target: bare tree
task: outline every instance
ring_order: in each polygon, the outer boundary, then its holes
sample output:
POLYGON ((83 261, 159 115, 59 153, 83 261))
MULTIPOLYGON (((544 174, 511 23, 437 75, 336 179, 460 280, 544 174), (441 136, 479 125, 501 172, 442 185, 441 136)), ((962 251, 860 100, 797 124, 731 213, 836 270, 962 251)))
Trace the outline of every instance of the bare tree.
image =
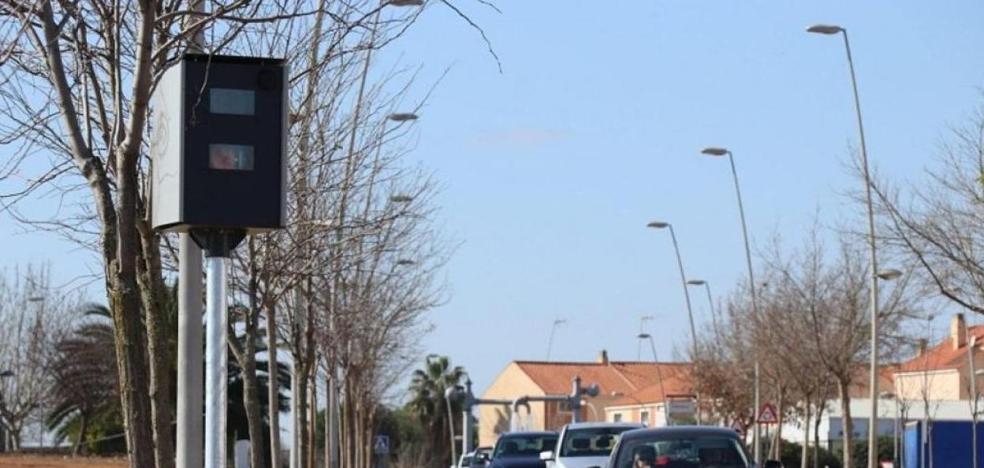
POLYGON ((925 181, 897 183, 885 179, 874 184, 877 196, 877 206, 883 226, 880 230, 880 239, 916 267, 914 271, 918 284, 925 292, 937 295, 978 314, 984 314, 984 262, 979 254, 984 247, 984 235, 980 234, 984 218, 984 109, 980 108, 964 125, 951 128, 948 134, 941 142, 936 153, 936 164, 925 170, 925 181))
POLYGON ((6 429, 16 451, 20 447, 22 431, 29 420, 41 421, 39 429, 43 431, 43 421, 54 382, 53 364, 56 345, 70 327, 70 314, 68 310, 77 306, 77 300, 71 295, 64 295, 51 287, 48 268, 43 266, 30 266, 4 271, 0 277, 0 364, 6 377, 0 377, 0 425, 6 429))
MULTIPOLYGON (((768 261, 773 272, 770 279, 774 284, 770 285, 782 299, 785 311, 796 315, 806 327, 800 336, 800 353, 809 353, 835 381, 840 402, 844 431, 844 466, 853 466, 853 423, 850 410, 851 386, 865 377, 862 363, 869 354, 868 344, 869 314, 867 284, 868 273, 863 256, 847 235, 840 238, 835 255, 828 255, 815 232, 800 251, 788 257, 777 250, 768 261)), ((908 293, 908 279, 903 277, 883 296, 879 314, 880 329, 887 349, 892 349, 900 334, 900 326, 906 318, 916 316, 913 295, 908 293)))
MULTIPOLYGON (((207 2, 204 13, 185 2, 87 0, 74 2, 0 0, 0 110, 0 144, 12 149, 10 158, 0 164, 0 210, 26 225, 74 240, 98 253, 116 334, 120 395, 131 467, 173 466, 172 419, 166 330, 163 312, 165 275, 174 265, 172 238, 154 234, 149 218, 148 102, 159 78, 187 49, 191 37, 208 31, 206 52, 280 56, 292 64, 289 142, 292 221, 296 229, 262 238, 260 252, 273 260, 253 268, 254 276, 268 283, 256 287, 263 300, 253 301, 245 319, 251 336, 257 334, 257 317, 263 309, 272 325, 277 312, 288 312, 287 328, 299 330, 286 339, 299 375, 310 375, 315 357, 316 278, 311 272, 314 241, 328 229, 306 230, 315 221, 347 218, 345 204, 308 203, 306 198, 351 191, 337 186, 316 184, 335 180, 316 175, 340 161, 367 161, 365 121, 380 121, 365 105, 364 95, 377 95, 386 82, 371 85, 359 58, 365 52, 383 47, 400 36, 426 8, 392 9, 393 1, 207 2), (23 201, 46 197, 57 198, 59 209, 49 213, 18 209, 23 201)), ((448 8, 483 34, 465 12, 449 0, 430 2, 448 8)), ((338 241, 351 233, 333 228, 335 251, 353 246, 338 241)), ((306 377, 297 381, 295 402, 305 403, 306 377)), ((303 433, 308 425, 301 407, 295 429, 303 433)), ((234 354, 247 360, 248 349, 234 354)), ((246 397, 255 406, 255 391, 246 397)), ((343 176, 344 184, 360 182, 343 176)))

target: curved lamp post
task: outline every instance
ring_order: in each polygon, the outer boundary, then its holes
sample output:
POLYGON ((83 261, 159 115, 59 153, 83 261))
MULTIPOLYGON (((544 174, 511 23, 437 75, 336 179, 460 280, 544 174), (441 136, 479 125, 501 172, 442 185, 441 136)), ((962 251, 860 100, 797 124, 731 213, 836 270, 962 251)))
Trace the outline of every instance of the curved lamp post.
MULTIPOLYGON (((749 287, 752 303, 753 313, 758 316, 758 304, 756 286, 750 248, 750 243, 738 176, 732 152, 726 148, 718 147, 707 147, 701 150, 701 154, 717 157, 728 156, 733 177, 742 230, 746 260, 747 271, 749 279, 749 287)), ((754 456, 756 461, 761 461, 761 445, 760 426, 758 422, 758 413, 761 407, 760 394, 760 365, 758 356, 754 356, 754 385, 755 419, 753 439, 754 447, 754 456)))
POLYGON ((645 340, 649 341, 653 356, 653 360, 656 367, 658 382, 660 386, 660 391, 663 395, 664 425, 669 427, 670 421, 668 411, 669 407, 668 404, 668 398, 665 389, 657 352, 652 335, 645 333, 641 333, 636 336, 640 341, 645 340))
MULTIPOLYGON (((653 221, 647 224, 647 228, 658 229, 668 229, 670 233, 673 244, 680 273, 681 283, 685 297, 685 301, 687 310, 692 342, 692 355, 693 359, 697 359, 698 353, 696 331, 689 292, 686 281, 686 276, 676 236, 672 224, 661 221, 653 221)), ((696 416, 697 424, 701 423, 700 399, 698 395, 696 416)))
MULTIPOLYGON (((871 349, 870 372, 870 390, 871 410, 873 414, 877 409, 878 383, 878 354, 879 349, 878 330, 878 276, 874 214, 872 199, 871 181, 862 116, 857 83, 847 30, 841 26, 833 25, 817 24, 807 28, 807 32, 816 34, 827 35, 841 34, 843 38, 850 74, 860 141, 863 170, 865 182, 867 212, 868 218, 868 241, 870 254, 869 265, 871 276, 870 281, 871 349)), ((868 438, 868 468, 877 468, 877 431, 874 425, 869 425, 868 438)))
POLYGON ((546 361, 549 361, 551 356, 552 346, 556 330, 559 326, 567 322, 567 320, 558 318, 554 320, 551 329, 551 331, 548 342, 548 348, 547 350, 546 361))
POLYGON ((707 296, 709 307, 709 312, 711 316, 713 329, 716 337, 720 336, 717 317, 709 284, 706 280, 697 279, 687 280, 687 285, 692 286, 704 286, 707 296))

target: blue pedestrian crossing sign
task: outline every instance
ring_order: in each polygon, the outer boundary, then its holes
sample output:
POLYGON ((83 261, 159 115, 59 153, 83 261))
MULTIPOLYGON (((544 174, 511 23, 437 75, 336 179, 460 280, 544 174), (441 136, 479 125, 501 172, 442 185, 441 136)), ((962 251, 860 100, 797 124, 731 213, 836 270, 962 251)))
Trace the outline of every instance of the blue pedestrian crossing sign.
POLYGON ((390 440, 389 436, 385 435, 375 435, 373 443, 373 450, 376 455, 385 455, 389 454, 390 450, 390 440))

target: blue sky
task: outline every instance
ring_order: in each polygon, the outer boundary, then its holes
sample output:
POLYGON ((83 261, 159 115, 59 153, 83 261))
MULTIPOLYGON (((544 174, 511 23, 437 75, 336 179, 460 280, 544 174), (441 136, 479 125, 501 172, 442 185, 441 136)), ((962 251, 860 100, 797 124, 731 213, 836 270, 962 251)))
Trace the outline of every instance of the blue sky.
MULTIPOLYGON (((435 1, 415 28, 379 58, 383 63, 422 64, 418 93, 422 96, 448 65, 453 67, 422 110, 411 159, 433 170, 443 184, 441 221, 448 236, 463 243, 446 270, 452 299, 429 316, 436 330, 424 339, 424 351, 446 354, 469 370, 479 391, 512 359, 544 359, 550 324, 560 316, 569 322, 556 333, 554 359, 591 360, 604 347, 614 359, 635 359, 638 316, 656 314, 660 319, 649 326, 665 359, 687 343, 685 306, 668 233, 644 229, 646 222, 656 218, 674 223, 689 276, 709 280, 716 295, 724 295, 745 272, 739 222, 728 162, 697 155, 701 146, 725 145, 735 152, 753 241, 761 245, 778 233, 792 245, 811 227, 815 212, 825 224, 852 220, 862 213, 842 195, 858 186, 843 169, 848 147, 857 141, 847 64, 840 39, 806 34, 805 27, 816 22, 838 23, 849 29, 859 78, 870 157, 880 173, 916 181, 949 125, 958 124, 982 103, 984 27, 984 3, 977 1, 766 2, 762 1, 499 1, 501 16, 471 0, 457 2, 484 27, 503 64, 501 75, 478 34, 435 1)), ((0 219, 1 265, 49 260, 62 282, 98 267, 92 256, 50 236, 24 234, 6 217, 0 219)), ((708 315, 705 296, 694 295, 694 311, 701 322, 708 315)))

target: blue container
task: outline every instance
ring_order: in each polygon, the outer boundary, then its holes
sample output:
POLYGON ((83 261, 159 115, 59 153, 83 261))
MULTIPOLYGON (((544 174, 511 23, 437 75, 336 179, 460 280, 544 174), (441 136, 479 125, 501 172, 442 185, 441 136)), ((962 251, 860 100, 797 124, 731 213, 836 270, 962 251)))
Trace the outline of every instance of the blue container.
MULTIPOLYGON (((903 468, 973 468, 972 454, 973 444, 972 421, 933 421, 928 424, 929 430, 924 434, 923 421, 907 423, 903 436, 903 468)), ((979 465, 984 466, 984 423, 978 422, 977 427, 978 446, 977 448, 979 465)))

